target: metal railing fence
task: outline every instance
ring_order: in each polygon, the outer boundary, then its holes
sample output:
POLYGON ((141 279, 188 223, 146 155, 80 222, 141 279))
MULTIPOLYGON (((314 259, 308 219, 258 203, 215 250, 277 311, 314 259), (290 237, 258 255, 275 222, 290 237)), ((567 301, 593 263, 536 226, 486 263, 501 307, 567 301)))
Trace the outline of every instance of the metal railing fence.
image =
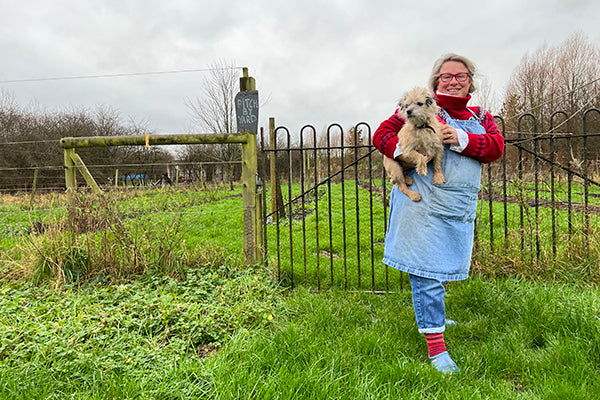
MULTIPOLYGON (((371 143, 372 130, 368 124, 360 123, 346 133, 339 124, 332 124, 319 136, 314 126, 306 125, 294 137, 299 140, 292 144, 292 135, 286 127, 273 128, 270 149, 262 145, 263 177, 267 177, 266 168, 271 164, 271 181, 264 186, 264 249, 268 259, 275 263, 280 279, 292 286, 303 284, 322 289, 334 286, 376 292, 403 289, 406 277, 381 263, 387 220, 388 195, 392 185, 385 179, 381 156, 371 143), (267 206, 269 196, 272 200, 270 211, 267 206)), ((592 132, 587 119, 599 110, 591 109, 582 115, 583 133, 555 132, 537 132, 537 121, 529 114, 520 117, 514 131, 507 131, 505 121, 497 116, 498 123, 507 144, 502 159, 482 166, 482 180, 475 238, 476 256, 504 255, 511 251, 525 262, 550 263, 569 249, 567 244, 576 241, 589 249, 598 239, 597 227, 600 221, 600 162, 598 158, 600 134, 592 132)))

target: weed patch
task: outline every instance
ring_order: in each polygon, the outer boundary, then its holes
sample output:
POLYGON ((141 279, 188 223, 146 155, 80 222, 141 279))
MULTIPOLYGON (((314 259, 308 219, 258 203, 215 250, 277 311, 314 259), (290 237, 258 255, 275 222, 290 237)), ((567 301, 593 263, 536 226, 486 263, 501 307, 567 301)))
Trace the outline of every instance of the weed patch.
MULTIPOLYGON (((280 289, 267 272, 257 267, 220 266, 205 264, 188 270, 182 281, 167 276, 147 275, 135 282, 116 285, 84 284, 77 288, 65 285, 59 290, 43 285, 4 283, 0 287, 1 330, 0 335, 0 397, 5 398, 12 392, 23 398, 47 398, 58 393, 85 395, 94 398, 156 398, 158 388, 168 372, 187 364, 197 367, 202 360, 215 354, 232 335, 241 330, 248 331, 268 326, 279 313, 280 289)), ((185 389, 190 395, 201 395, 201 390, 192 386, 185 389)))

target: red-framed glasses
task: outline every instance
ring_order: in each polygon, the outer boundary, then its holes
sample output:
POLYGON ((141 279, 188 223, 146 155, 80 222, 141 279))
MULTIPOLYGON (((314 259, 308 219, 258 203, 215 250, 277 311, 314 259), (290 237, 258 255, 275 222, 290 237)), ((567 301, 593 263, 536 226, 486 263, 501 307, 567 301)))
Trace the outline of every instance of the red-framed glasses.
POLYGON ((450 73, 444 73, 439 75, 439 78, 441 81, 446 83, 451 81, 453 77, 454 79, 455 77, 458 82, 466 82, 469 77, 469 73, 463 73, 452 74, 450 73))

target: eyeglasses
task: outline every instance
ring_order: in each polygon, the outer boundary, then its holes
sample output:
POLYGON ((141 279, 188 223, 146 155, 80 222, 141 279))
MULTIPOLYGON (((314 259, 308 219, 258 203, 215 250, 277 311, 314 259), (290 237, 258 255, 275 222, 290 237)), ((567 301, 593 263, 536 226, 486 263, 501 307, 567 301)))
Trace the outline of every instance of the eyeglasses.
POLYGON ((469 73, 458 73, 456 74, 444 73, 439 75, 439 78, 441 81, 446 83, 451 81, 453 79, 451 78, 456 78, 457 82, 465 82, 469 77, 469 73))

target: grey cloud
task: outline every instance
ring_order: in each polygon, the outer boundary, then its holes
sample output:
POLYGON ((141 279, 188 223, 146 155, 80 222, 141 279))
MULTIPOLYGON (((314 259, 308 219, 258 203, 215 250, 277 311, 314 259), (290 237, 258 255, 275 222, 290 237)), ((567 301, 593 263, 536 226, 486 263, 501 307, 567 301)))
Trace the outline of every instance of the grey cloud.
MULTIPOLYGON (((24 0, 5 7, 0 15, 0 49, 4 57, 0 69, 0 79, 101 74, 180 69, 203 68, 219 60, 233 61, 250 69, 263 98, 271 97, 261 111, 261 124, 266 126, 268 117, 273 116, 294 128, 309 122, 319 127, 329 122, 353 123, 364 120, 374 125, 390 115, 402 92, 414 86, 426 84, 432 63, 440 54, 450 51, 460 52, 473 59, 499 93, 526 51, 533 51, 545 43, 558 43, 579 29, 595 41, 600 41, 600 28, 594 18, 600 11, 600 3, 587 1, 497 0, 474 6, 472 2, 432 0, 424 2, 337 0, 309 0, 302 2, 247 1, 149 0, 113 0, 84 2, 72 0, 24 0)), ((200 95, 203 73, 191 74, 2 85, 24 103, 37 99, 41 103, 58 108, 73 104, 92 107, 98 104, 108 104, 125 115, 146 120, 158 131, 179 131, 186 126, 188 116, 183 99, 200 95)))

